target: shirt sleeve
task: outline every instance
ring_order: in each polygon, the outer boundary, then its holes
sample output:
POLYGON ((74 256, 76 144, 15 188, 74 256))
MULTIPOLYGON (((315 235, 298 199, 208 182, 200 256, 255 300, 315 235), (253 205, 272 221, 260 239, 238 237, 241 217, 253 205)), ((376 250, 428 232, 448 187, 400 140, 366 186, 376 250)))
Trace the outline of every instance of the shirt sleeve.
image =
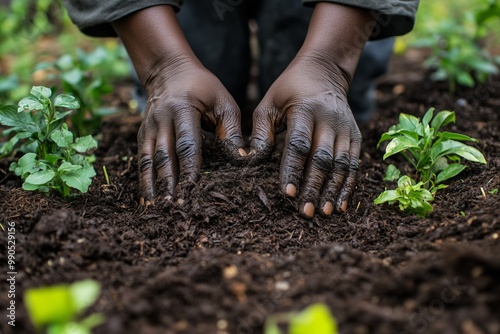
POLYGON ((129 14, 150 7, 160 5, 172 5, 177 12, 180 7, 183 0, 107 0, 103 1, 93 0, 63 0, 64 4, 72 21, 84 33, 90 36, 99 37, 116 37, 117 35, 110 23, 115 21, 129 14))
POLYGON ((376 25, 373 30, 369 40, 375 40, 393 36, 404 35, 412 30, 415 22, 415 17, 419 2, 419 0, 338 0, 303 0, 303 3, 307 6, 311 6, 318 2, 328 2, 362 8, 370 10, 376 20, 376 25))

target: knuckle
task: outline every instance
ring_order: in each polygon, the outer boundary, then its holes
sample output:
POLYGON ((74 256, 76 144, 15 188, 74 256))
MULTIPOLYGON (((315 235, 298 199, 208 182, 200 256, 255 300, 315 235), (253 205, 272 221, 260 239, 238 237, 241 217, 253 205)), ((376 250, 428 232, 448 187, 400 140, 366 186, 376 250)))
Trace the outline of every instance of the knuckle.
POLYGON ((191 157, 197 155, 198 151, 198 150, 195 139, 194 138, 187 136, 182 136, 178 138, 176 145, 176 151, 178 156, 180 160, 191 157))
POLYGON ((141 173, 146 171, 150 169, 152 166, 152 160, 150 156, 148 155, 141 155, 140 159, 139 160, 139 170, 141 173))
POLYGON ((155 153, 154 160, 154 164, 157 170, 158 169, 163 167, 172 161, 171 160, 171 159, 167 152, 164 150, 157 150, 155 153))
POLYGON ((322 148, 318 148, 314 154, 312 160, 312 164, 318 168, 319 169, 328 172, 332 170, 333 166, 333 156, 332 152, 326 149, 322 148))
POLYGON ((340 171, 343 172, 348 172, 350 167, 350 160, 348 155, 346 154, 348 153, 343 153, 335 158, 334 165, 335 169, 340 171))
POLYGON ((310 151, 311 147, 311 140, 304 135, 303 134, 299 134, 295 133, 297 134, 291 134, 288 146, 288 149, 298 155, 302 157, 304 157, 308 155, 310 151))
POLYGON ((356 158, 352 159, 351 158, 350 165, 350 169, 354 171, 358 171, 359 169, 359 160, 356 158))

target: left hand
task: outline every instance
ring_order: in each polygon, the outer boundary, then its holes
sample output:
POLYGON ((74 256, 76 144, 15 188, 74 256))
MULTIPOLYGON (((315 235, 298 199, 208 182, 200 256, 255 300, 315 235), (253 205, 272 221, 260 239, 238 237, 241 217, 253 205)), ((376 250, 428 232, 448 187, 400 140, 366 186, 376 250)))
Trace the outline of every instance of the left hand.
POLYGON ((281 190, 289 196, 294 197, 300 192, 299 213, 306 218, 313 218, 316 207, 322 216, 329 216, 334 212, 345 212, 349 198, 354 188, 362 137, 346 99, 348 84, 345 74, 338 66, 327 66, 314 54, 309 55, 303 53, 296 58, 271 87, 254 112, 253 129, 251 144, 251 159, 262 160, 270 153, 275 143, 275 129, 286 121, 287 129, 285 146, 280 168, 280 180, 281 190))

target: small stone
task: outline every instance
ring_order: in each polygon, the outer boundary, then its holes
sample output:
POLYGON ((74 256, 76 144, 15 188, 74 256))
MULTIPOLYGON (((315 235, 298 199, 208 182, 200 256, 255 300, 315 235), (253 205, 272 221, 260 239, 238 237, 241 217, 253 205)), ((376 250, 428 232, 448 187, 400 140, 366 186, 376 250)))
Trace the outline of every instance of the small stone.
POLYGON ((238 274, 238 269, 236 265, 229 265, 229 266, 223 269, 223 277, 226 279, 230 279, 235 278, 238 274))

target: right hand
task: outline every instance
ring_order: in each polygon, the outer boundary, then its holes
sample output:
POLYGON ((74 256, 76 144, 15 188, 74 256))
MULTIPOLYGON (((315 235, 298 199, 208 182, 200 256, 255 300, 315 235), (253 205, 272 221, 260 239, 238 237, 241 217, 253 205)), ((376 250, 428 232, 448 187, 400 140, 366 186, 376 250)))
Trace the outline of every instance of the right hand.
POLYGON ((246 155, 240 125, 240 111, 235 101, 217 78, 197 61, 188 59, 179 59, 166 65, 161 64, 152 69, 145 83, 148 99, 143 120, 138 135, 138 144, 141 204, 148 206, 157 195, 172 196, 176 185, 181 180, 196 182, 201 166, 201 148, 202 142, 200 124, 206 130, 215 132, 217 143, 223 154, 230 160, 237 160, 246 155))

